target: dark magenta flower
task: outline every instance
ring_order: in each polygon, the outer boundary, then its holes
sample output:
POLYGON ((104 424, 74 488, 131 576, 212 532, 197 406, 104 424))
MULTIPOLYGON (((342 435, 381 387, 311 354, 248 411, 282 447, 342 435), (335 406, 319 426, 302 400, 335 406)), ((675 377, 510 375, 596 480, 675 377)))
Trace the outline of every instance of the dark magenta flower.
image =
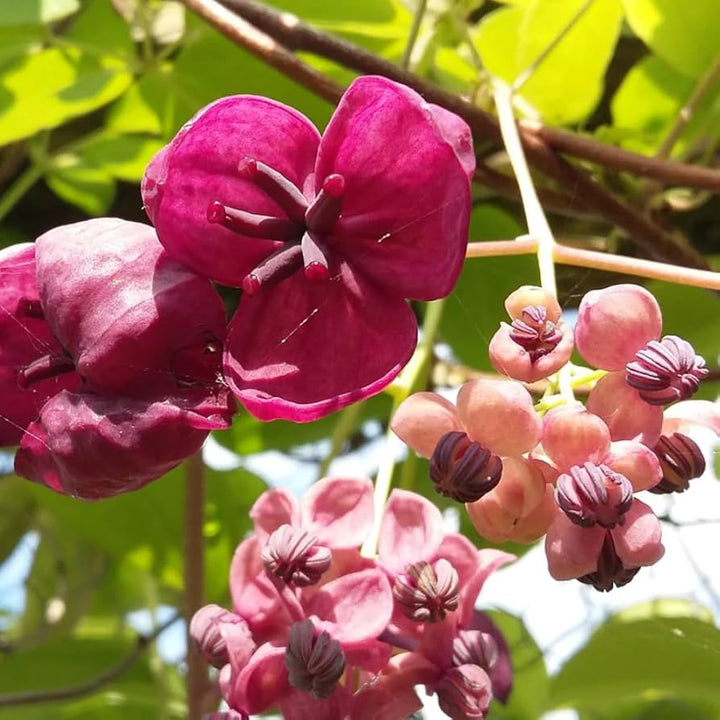
POLYGON ((0 271, 4 340, 0 358, 0 413, 3 444, 20 444, 15 463, 16 473, 58 491, 87 499, 106 497, 138 488, 159 477, 200 448, 210 429, 226 427, 233 412, 228 390, 219 379, 224 328, 224 306, 209 282, 173 261, 158 242, 151 226, 105 218, 52 229, 34 244, 0 252, 0 271))
POLYGON ((144 204, 163 244, 175 258, 215 281, 244 289, 240 305, 229 327, 223 367, 228 382, 247 409, 261 419, 313 420, 383 389, 410 358, 416 343, 416 321, 405 299, 431 300, 447 295, 454 286, 464 259, 470 208, 469 180, 475 165, 469 128, 456 115, 427 103, 411 89, 380 77, 362 77, 354 82, 343 97, 322 138, 311 122, 296 110, 259 96, 235 96, 222 99, 202 109, 152 161, 143 180, 144 204))

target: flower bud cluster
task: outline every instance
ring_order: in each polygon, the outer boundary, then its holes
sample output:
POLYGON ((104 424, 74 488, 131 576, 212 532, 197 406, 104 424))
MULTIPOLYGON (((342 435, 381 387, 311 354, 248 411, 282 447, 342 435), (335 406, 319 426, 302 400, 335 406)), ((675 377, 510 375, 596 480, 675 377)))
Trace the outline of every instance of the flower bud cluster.
POLYGON ((230 571, 231 611, 210 604, 195 614, 190 627, 191 637, 208 663, 219 669, 218 683, 230 717, 245 718, 274 708, 297 720, 326 718, 403 720, 422 706, 414 688, 420 683, 437 696, 441 709, 453 720, 484 718, 493 699, 506 702, 513 683, 507 643, 491 619, 473 608, 486 577, 514 556, 495 550, 477 550, 464 535, 444 532, 439 510, 423 497, 400 489, 392 492, 381 520, 377 557, 363 557, 358 549, 373 528, 372 483, 368 480, 326 478, 313 485, 299 501, 282 489, 269 490, 259 498, 250 512, 256 529, 236 550, 230 571))
POLYGON ((467 513, 478 532, 490 542, 532 542, 544 536, 550 575, 559 580, 575 578, 605 592, 630 581, 641 567, 655 564, 663 555, 660 520, 635 494, 646 490, 656 493, 682 492, 705 471, 705 461, 697 444, 689 437, 693 424, 709 426, 720 435, 720 409, 710 402, 689 400, 707 373, 704 361, 686 340, 673 336, 661 337, 662 317, 656 299, 640 285, 620 285, 588 293, 581 301, 574 332, 563 321, 557 300, 543 289, 525 286, 512 293, 504 303, 512 323, 503 323, 489 345, 492 364, 506 379, 475 379, 460 387, 456 406, 439 395, 422 391, 401 403, 392 421, 393 431, 415 451, 430 459, 430 475, 439 492, 466 503, 467 513), (595 382, 584 405, 568 395, 566 374, 565 393, 550 397, 553 389, 561 389, 557 372, 566 366, 574 348, 595 370, 572 370, 582 383, 589 377, 595 382), (523 383, 533 383, 544 379, 549 390, 537 406, 523 383))

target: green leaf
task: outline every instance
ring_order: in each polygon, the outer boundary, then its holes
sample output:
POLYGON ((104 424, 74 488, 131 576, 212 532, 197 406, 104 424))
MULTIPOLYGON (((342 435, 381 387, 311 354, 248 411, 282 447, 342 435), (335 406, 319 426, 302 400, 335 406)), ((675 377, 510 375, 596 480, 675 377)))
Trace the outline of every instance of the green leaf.
POLYGON ((627 74, 612 100, 612 112, 615 129, 634 131, 626 139, 623 144, 637 151, 654 153, 677 118, 679 111, 692 91, 694 83, 691 79, 675 70, 661 58, 655 55, 649 55, 638 62, 627 74), (638 98, 642 98, 642 102, 638 102, 638 98))
POLYGON ((105 170, 81 164, 75 164, 70 166, 53 168, 46 176, 46 181, 49 187, 62 199, 80 208, 90 216, 100 216, 106 214, 114 199, 116 186, 115 181, 105 170))
POLYGON ((551 700, 554 707, 582 707, 597 711, 649 697, 720 701, 720 687, 717 680, 720 669, 720 631, 710 623, 691 617, 658 617, 634 621, 611 620, 598 629, 584 648, 569 660, 557 676, 551 680, 551 700))
POLYGON ((623 0, 628 22, 633 30, 654 52, 679 71, 695 78, 699 78, 718 57, 718 37, 720 33, 720 16, 716 0, 685 0, 681 3, 677 0, 623 0))
MULTIPOLYGON (((622 0, 594 0, 557 44, 542 61, 519 91, 519 95, 545 122, 559 124, 578 122, 591 114, 602 93, 605 72, 613 54, 622 24, 622 0)), ((487 15, 480 23, 476 31, 476 44, 486 68, 491 74, 511 83, 532 66, 555 41, 585 4, 587 0, 569 0, 559 3, 554 0, 534 0, 526 5, 503 8, 487 15)))
POLYGON ((35 500, 28 487, 27 481, 13 476, 0 478, 0 565, 5 561, 25 533, 30 529, 35 513, 35 500))
POLYGON ((38 49, 41 45, 45 38, 45 29, 39 25, 32 25, 12 26, 8 27, 0 25, 0 69, 9 64, 28 54, 33 48, 38 49))
MULTIPOLYGON (((487 349, 490 339, 506 316, 503 303, 508 294, 517 288, 519 284, 530 284, 538 282, 537 262, 533 256, 508 257, 472 259, 465 263, 461 276, 455 290, 445 304, 440 330, 442 338, 448 343, 459 360, 473 368, 491 369, 487 349)), ((471 221, 470 236, 472 240, 512 238, 521 232, 520 226, 505 212, 489 205, 483 205, 474 209, 471 221)))
POLYGON ((84 164, 95 168, 114 178, 128 182, 138 182, 142 178, 145 168, 154 154, 163 147, 163 142, 157 139, 140 135, 126 135, 110 136, 106 134, 102 134, 85 143, 79 150, 84 164))
POLYGON ((125 22, 112 7, 112 3, 108 0, 85 0, 83 12, 75 19, 66 36, 81 46, 95 48, 102 54, 116 54, 130 62, 134 59, 135 53, 134 44, 130 34, 130 29, 125 22))
POLYGON ((80 0, 6 0, 0 4, 0 25, 17 25, 41 23, 49 23, 66 17, 77 11, 80 7, 80 0))
POLYGON ((55 127, 70 119, 90 112, 106 104, 120 95, 132 83, 132 76, 124 63, 112 58, 92 56, 76 48, 70 47, 61 49, 55 48, 40 51, 15 64, 6 71, 0 98, 0 145, 28 137, 41 130, 55 127))
POLYGON ((489 610, 488 614, 502 632, 509 646, 513 670, 513 688, 508 704, 504 706, 494 702, 487 720, 537 720, 547 708, 549 681, 542 652, 519 618, 504 612, 489 610))

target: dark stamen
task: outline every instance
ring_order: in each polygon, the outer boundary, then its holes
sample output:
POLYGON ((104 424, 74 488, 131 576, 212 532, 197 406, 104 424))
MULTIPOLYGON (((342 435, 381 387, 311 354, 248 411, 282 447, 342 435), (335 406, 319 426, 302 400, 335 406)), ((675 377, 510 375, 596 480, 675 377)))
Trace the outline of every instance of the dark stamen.
POLYGON ((305 213, 305 222, 308 229, 320 233, 328 233, 332 231, 340 216, 342 208, 342 200, 345 190, 345 180, 343 176, 338 174, 331 174, 324 180, 322 189, 305 213))
POLYGON ((682 433, 676 432, 669 436, 661 435, 653 450, 660 463, 663 475, 661 481, 649 491, 658 494, 675 492, 680 493, 688 489, 691 480, 701 476, 705 472, 706 464, 702 451, 692 439, 682 433))
POLYGON ((302 250, 299 243, 287 244, 269 256, 242 280, 242 290, 249 295, 255 295, 264 285, 273 284, 289 277, 302 266, 302 250))
POLYGON ((64 356, 55 356, 48 355, 39 358, 18 371, 17 380, 19 386, 24 389, 34 383, 76 370, 72 358, 64 356))
POLYGON ((289 180, 280 173, 267 165, 250 157, 246 157, 238 164, 238 171, 241 176, 257 185, 273 200, 277 203, 291 220, 304 224, 304 219, 308 206, 308 202, 299 189, 289 180))
POLYGON ((327 631, 322 631, 316 637, 312 621, 308 619, 294 624, 290 628, 289 638, 284 660, 288 671, 288 678, 290 685, 319 699, 327 699, 333 694, 340 678, 345 670, 346 662, 345 655, 339 642, 331 638, 327 631))
POLYGON ((303 226, 291 220, 256 214, 247 212, 226 206, 217 201, 213 201, 207 208, 207 220, 212 223, 221 225, 235 232, 251 237, 273 240, 284 241, 296 239, 303 232, 303 226))

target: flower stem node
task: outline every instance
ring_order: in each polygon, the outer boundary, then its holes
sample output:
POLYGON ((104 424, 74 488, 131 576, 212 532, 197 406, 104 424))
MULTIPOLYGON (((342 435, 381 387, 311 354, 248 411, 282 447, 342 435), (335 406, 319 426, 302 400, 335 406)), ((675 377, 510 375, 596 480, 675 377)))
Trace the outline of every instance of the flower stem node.
POLYGON ((447 613, 457 610, 459 597, 458 574, 453 565, 442 557, 433 565, 425 561, 408 564, 403 574, 397 576, 393 589, 393 595, 402 613, 411 620, 418 622, 434 622, 445 619, 447 613))
POLYGON ((558 477, 556 489, 556 502, 572 522, 583 527, 592 527, 597 524, 608 529, 624 524, 624 516, 631 506, 633 499, 633 489, 629 480, 621 474, 614 472, 604 464, 598 465, 586 461, 583 466, 573 466, 567 474, 563 474, 558 477))
POLYGON ((329 548, 317 544, 316 538, 307 531, 284 524, 275 530, 270 536, 261 554, 261 558, 268 573, 274 574, 288 584, 303 587, 318 583, 321 577, 329 569, 333 555, 329 548))
POLYGON ((307 619, 301 622, 294 623, 290 629, 288 643, 284 659, 288 672, 290 685, 309 694, 318 699, 326 699, 331 697, 346 667, 346 659, 339 642, 331 638, 327 631, 322 631, 316 636, 312 621, 307 619))
POLYGON ((482 497, 497 485, 502 473, 502 460, 479 443, 471 440, 464 431, 451 431, 441 437, 430 459, 429 473, 437 491, 460 502, 472 502, 482 497))

